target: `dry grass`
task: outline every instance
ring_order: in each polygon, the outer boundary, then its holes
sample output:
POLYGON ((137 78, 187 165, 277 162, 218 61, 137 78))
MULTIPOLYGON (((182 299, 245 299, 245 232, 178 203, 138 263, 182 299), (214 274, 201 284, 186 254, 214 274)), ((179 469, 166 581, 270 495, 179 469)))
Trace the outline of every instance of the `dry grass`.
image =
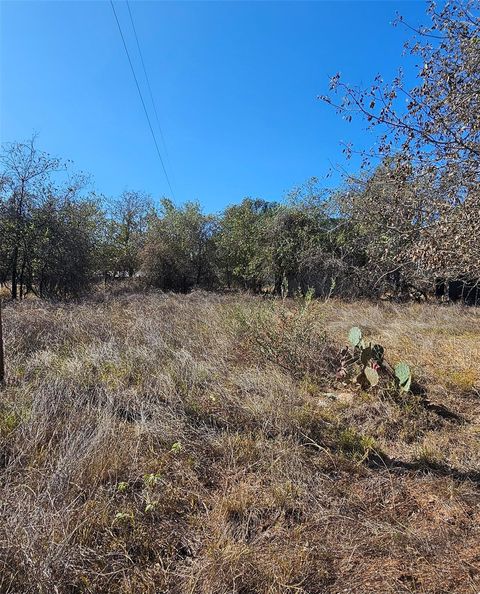
POLYGON ((271 302, 249 296, 187 295, 124 295, 73 305, 53 305, 32 301, 5 308, 9 383, 0 396, 0 591, 10 593, 291 594, 479 593, 480 585, 480 312, 456 307, 327 302, 310 304, 271 302), (423 407, 415 397, 396 399, 383 390, 362 394, 352 384, 340 385, 335 380, 336 354, 352 324, 357 324, 385 345, 389 360, 408 360, 431 398, 463 416, 464 423, 450 421, 423 407))

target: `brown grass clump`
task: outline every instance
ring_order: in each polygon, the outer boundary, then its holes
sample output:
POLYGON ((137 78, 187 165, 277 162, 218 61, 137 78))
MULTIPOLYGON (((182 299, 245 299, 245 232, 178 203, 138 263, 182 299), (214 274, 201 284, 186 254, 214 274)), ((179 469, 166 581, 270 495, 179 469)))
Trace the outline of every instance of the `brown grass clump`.
POLYGON ((272 301, 240 295, 215 295, 198 292, 187 295, 123 295, 64 306, 32 301, 4 308, 8 381, 0 396, 0 591, 5 593, 292 594, 478 593, 480 589, 480 315, 476 310, 457 307, 330 302, 272 301), (461 421, 445 418, 424 407, 415 395, 397 399, 383 390, 364 392, 346 380, 342 385, 335 377, 338 354, 350 326, 355 324, 384 345, 389 360, 407 360, 430 398, 461 416, 461 421))

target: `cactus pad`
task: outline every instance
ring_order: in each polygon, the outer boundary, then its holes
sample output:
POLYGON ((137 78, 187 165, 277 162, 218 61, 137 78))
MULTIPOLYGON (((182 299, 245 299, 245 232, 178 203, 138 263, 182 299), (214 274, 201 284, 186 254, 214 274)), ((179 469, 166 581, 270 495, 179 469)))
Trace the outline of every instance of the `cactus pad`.
POLYGON ((377 385, 379 381, 379 376, 376 370, 371 367, 366 367, 364 371, 365 376, 368 381, 372 387, 377 385))
POLYGON ((400 362, 395 367, 395 376, 398 382, 399 387, 401 391, 406 392, 410 391, 411 381, 411 372, 409 367, 406 363, 400 362))
POLYGON ((351 345, 354 347, 358 346, 362 339, 362 333, 360 328, 356 327, 352 327, 349 332, 348 339, 351 345))

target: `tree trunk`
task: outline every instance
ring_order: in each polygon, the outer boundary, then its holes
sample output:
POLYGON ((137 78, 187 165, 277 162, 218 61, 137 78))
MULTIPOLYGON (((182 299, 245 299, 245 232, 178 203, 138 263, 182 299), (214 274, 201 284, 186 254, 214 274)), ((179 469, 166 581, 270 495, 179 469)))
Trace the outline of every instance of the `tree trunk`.
POLYGON ((19 247, 15 246, 13 251, 12 260, 11 286, 11 293, 12 299, 17 299, 18 293, 17 277, 18 257, 18 248, 19 247))
POLYGON ((23 291, 24 285, 24 280, 25 266, 26 264, 25 259, 25 255, 24 255, 22 260, 22 264, 21 266, 19 282, 20 288, 20 298, 21 300, 24 296, 24 289, 23 291))

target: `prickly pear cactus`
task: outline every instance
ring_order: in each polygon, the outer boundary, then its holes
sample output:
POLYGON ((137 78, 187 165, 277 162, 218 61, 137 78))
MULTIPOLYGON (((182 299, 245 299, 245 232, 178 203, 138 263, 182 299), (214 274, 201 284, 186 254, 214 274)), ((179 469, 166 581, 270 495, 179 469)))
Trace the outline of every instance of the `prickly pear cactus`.
POLYGON ((375 344, 371 347, 372 351, 372 355, 375 360, 379 363, 382 363, 384 358, 384 348, 381 344, 375 344))
POLYGON ((366 346, 366 347, 362 349, 360 357, 362 364, 366 366, 372 358, 373 356, 372 346, 366 346))
MULTIPOLYGON (((355 326, 350 329, 348 336, 349 343, 353 348, 353 353, 347 347, 346 352, 350 357, 350 362, 357 364, 360 368, 360 373, 356 376, 355 380, 365 390, 378 385, 380 380, 380 371, 391 377, 391 367, 384 364, 384 347, 379 344, 366 343, 362 335, 362 331, 359 327, 355 326)), ((412 378, 409 366, 405 362, 400 362, 395 366, 394 373, 395 381, 398 389, 402 392, 409 392, 411 387, 412 378)), ((346 365, 342 364, 341 372, 337 377, 343 377, 347 374, 346 365)))
POLYGON ((409 367, 406 363, 402 362, 396 365, 394 370, 395 376, 397 380, 399 388, 402 392, 409 392, 411 385, 411 372, 409 367))
POLYGON ((366 367, 364 371, 365 376, 369 383, 372 387, 376 386, 379 382, 379 376, 377 371, 371 367, 366 367))
POLYGON ((348 339, 350 343, 353 347, 355 347, 359 346, 362 340, 362 333, 360 328, 356 327, 352 327, 349 332, 348 339))

